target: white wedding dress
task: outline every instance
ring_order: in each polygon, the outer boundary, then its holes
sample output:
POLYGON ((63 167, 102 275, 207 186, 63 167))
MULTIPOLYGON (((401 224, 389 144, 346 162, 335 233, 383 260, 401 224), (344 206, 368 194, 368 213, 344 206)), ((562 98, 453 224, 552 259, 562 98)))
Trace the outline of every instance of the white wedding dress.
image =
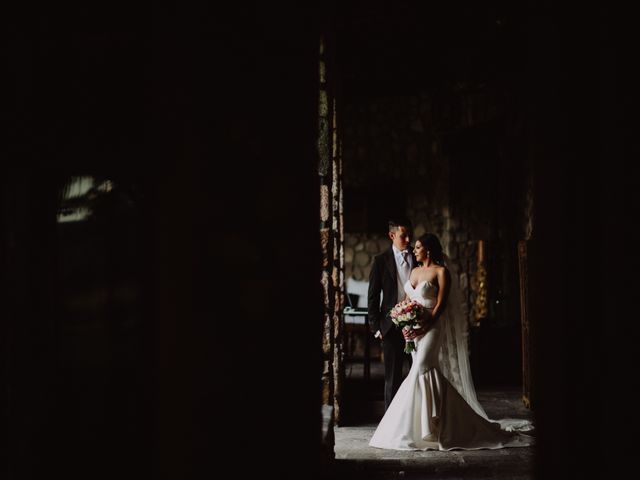
MULTIPOLYGON (((466 344, 466 336, 461 332, 456 333, 453 316, 442 314, 425 335, 416 339, 416 351, 412 352, 413 361, 411 369, 393 399, 369 443, 370 446, 387 449, 406 450, 496 449, 506 447, 528 446, 533 444, 534 437, 518 432, 532 430, 530 421, 514 420, 496 422, 489 420, 476 398, 469 371, 466 344), (441 364, 446 364, 451 380, 443 374, 441 364), (458 383, 461 393, 453 386, 451 382, 458 383), (452 351, 460 349, 461 359, 452 351), (467 375, 468 379, 461 379, 460 372, 467 375), (443 356, 443 346, 450 351, 443 356)), ((436 303, 438 288, 436 284, 426 281, 420 282, 414 289, 409 280, 403 288, 409 297, 417 300, 427 308, 433 308, 436 303)), ((464 330, 458 325, 458 330, 464 330)))

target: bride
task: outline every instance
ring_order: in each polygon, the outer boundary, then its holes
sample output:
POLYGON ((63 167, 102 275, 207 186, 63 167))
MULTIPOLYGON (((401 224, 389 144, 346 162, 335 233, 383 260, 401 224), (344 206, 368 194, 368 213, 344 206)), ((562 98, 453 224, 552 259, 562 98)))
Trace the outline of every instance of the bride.
POLYGON ((461 314, 455 315, 455 302, 460 302, 457 286, 451 284, 458 275, 451 275, 444 263, 444 255, 438 238, 432 234, 425 234, 416 241, 414 249, 415 256, 422 266, 414 269, 404 287, 407 296, 420 302, 429 313, 428 318, 420 328, 411 332, 404 332, 406 340, 415 339, 416 351, 412 352, 412 366, 368 444, 374 447, 399 450, 497 449, 505 447, 528 446, 533 444, 533 437, 520 432, 532 430, 531 422, 524 420, 505 420, 498 422, 489 420, 476 397, 470 373, 466 340, 466 321, 461 314))

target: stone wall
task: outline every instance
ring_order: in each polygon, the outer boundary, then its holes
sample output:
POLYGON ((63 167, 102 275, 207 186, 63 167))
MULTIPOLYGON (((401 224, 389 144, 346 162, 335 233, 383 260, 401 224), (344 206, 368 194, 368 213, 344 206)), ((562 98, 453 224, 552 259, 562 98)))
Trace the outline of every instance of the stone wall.
POLYGON ((345 235, 345 274, 347 278, 351 278, 358 280, 368 281, 369 276, 374 256, 389 247, 390 241, 388 237, 383 235, 362 233, 353 233, 345 235))
POLYGON ((344 108, 344 114, 345 256, 346 277, 366 281, 374 255, 390 246, 381 212, 408 216, 414 224, 414 239, 426 232, 437 234, 446 253, 459 266, 459 281, 466 302, 463 306, 471 323, 475 322, 474 311, 478 240, 484 240, 489 247, 492 262, 489 269, 492 292, 492 317, 502 322, 518 322, 517 283, 513 286, 517 240, 522 237, 522 226, 526 224, 521 214, 525 210, 524 179, 520 176, 521 154, 514 147, 513 137, 522 124, 512 117, 508 101, 490 94, 488 90, 458 86, 447 91, 388 97, 352 99, 344 108), (360 200, 350 202, 350 195, 359 195, 360 200), (505 288, 511 296, 504 302, 505 288))

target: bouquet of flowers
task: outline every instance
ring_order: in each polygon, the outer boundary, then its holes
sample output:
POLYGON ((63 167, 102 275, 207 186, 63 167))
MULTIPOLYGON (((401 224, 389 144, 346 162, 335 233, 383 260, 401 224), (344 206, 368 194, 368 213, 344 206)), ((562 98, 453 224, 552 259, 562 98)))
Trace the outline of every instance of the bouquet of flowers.
MULTIPOLYGON (((423 317, 425 310, 423 306, 416 300, 407 300, 397 303, 391 310, 390 313, 391 320, 400 328, 405 329, 415 329, 420 328, 420 324, 419 320, 423 317)), ((412 340, 408 340, 405 344, 404 353, 410 353, 416 350, 415 342, 412 340)))

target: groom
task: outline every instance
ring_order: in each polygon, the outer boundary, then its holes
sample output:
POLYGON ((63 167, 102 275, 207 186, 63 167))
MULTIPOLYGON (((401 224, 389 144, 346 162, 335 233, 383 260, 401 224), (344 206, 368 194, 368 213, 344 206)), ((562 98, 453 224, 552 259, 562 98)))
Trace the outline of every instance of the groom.
POLYGON ((374 261, 370 273, 368 295, 368 314, 370 323, 378 338, 382 340, 385 374, 385 411, 387 410, 403 379, 403 365, 406 355, 404 351, 405 340, 401 332, 393 323, 389 314, 391 309, 405 297, 404 284, 408 281, 411 270, 418 266, 410 245, 410 238, 412 227, 408 219, 393 219, 388 222, 388 234, 392 244, 390 248, 374 257, 374 261), (382 292, 382 303, 380 296, 382 292))

